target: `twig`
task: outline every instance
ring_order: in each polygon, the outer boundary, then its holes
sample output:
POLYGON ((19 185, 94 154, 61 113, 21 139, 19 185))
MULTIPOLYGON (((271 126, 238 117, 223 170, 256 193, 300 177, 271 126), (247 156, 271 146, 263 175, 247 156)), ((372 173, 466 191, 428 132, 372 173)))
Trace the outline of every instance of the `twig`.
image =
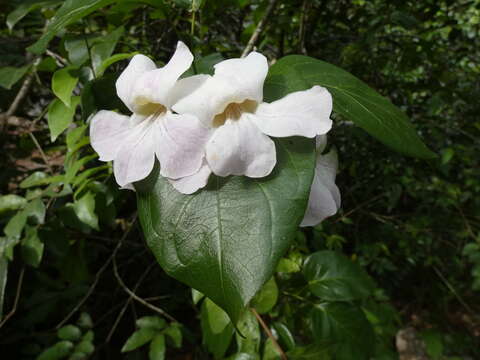
POLYGON ((444 283, 446 287, 450 290, 457 299, 465 308, 471 314, 475 315, 475 311, 464 301, 455 289, 450 283, 444 276, 436 266, 432 267, 436 273, 439 277, 444 283))
POLYGON ((1 114, 1 118, 0 131, 4 130, 8 122, 8 120, 17 110, 20 104, 27 94, 32 82, 34 75, 35 70, 31 70, 27 75, 23 82, 21 87, 15 98, 10 106, 4 114, 1 114))
POLYGON ((55 59, 59 65, 64 66, 68 64, 68 61, 64 58, 58 54, 57 54, 52 51, 48 49, 46 50, 46 54, 55 59))
POLYGON ((304 0, 302 6, 301 12, 301 16, 299 30, 299 40, 298 51, 306 55, 307 53, 305 46, 305 42, 306 24, 308 15, 308 11, 311 5, 311 1, 307 0, 304 0))
POLYGON ((165 317, 171 321, 174 322, 178 322, 175 318, 170 315, 163 310, 153 305, 146 301, 142 298, 137 295, 125 285, 118 272, 118 270, 116 262, 116 258, 114 256, 113 261, 113 268, 115 277, 116 277, 119 284, 129 296, 143 305, 165 317))
POLYGON ((275 346, 279 353, 282 360, 288 360, 287 357, 285 353, 280 346, 268 327, 256 310, 254 308, 250 308, 251 311, 255 316, 267 335, 271 340, 274 346, 275 346))
POLYGON ((275 7, 277 0, 270 0, 264 15, 262 19, 261 19, 252 35, 249 40, 243 52, 242 53, 241 57, 245 57, 253 48, 260 34, 263 30, 268 19, 272 13, 275 7))
POLYGON ((101 276, 110 264, 116 255, 123 242, 126 238, 130 232, 137 219, 137 215, 135 214, 134 218, 131 222, 127 230, 119 241, 112 254, 107 260, 97 273, 94 281, 84 296, 74 308, 56 327, 57 330, 64 325, 83 305, 93 292, 95 288, 98 283, 101 276))
MULTIPOLYGON (((130 296, 122 308, 113 325, 107 337, 105 342, 108 343, 113 335, 128 306, 131 302, 133 298, 130 296)), ((155 263, 154 261, 144 272, 140 277, 135 286, 132 291, 136 291, 147 275, 148 274, 155 263)))
POLYGON ((14 315, 17 309, 18 304, 19 300, 24 277, 25 267, 21 270, 19 277, 16 293, 14 302, 13 306, 11 310, 4 318, 0 323, 0 328, 2 328, 5 323, 14 315))
POLYGON ((35 136, 32 132, 29 132, 29 135, 31 139, 34 143, 37 149, 40 153, 42 158, 50 173, 53 174, 53 170, 44 152, 35 136))

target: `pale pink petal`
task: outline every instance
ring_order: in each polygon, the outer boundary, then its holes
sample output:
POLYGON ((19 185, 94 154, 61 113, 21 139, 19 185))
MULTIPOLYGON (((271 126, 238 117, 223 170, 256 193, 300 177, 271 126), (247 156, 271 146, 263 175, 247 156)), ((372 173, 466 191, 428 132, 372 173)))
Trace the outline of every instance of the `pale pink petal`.
POLYGON ((256 178, 267 176, 272 170, 276 162, 276 152, 274 142, 267 136, 261 133, 259 129, 252 123, 248 116, 243 116, 237 120, 227 120, 225 124, 216 129, 213 135, 207 144, 206 153, 207 162, 214 173, 219 176, 238 175, 244 175, 256 178))
POLYGON ((184 194, 191 194, 204 187, 207 185, 209 177, 211 173, 210 167, 204 162, 202 166, 197 173, 192 175, 175 180, 169 178, 168 180, 175 189, 180 192, 184 194))
POLYGON ((97 113, 92 119, 90 123, 90 141, 93 148, 99 155, 99 159, 103 161, 110 161, 114 159, 122 146, 125 139, 129 133, 129 117, 127 116, 121 115, 115 112, 102 110, 97 113))
POLYGON ((332 109, 332 98, 327 89, 319 86, 315 86, 308 90, 295 92, 291 93, 280 99, 271 103, 262 103, 256 108, 254 121, 264 134, 275 137, 302 136, 311 138, 326 133, 331 129, 332 123, 330 116, 332 109))
POLYGON ((338 160, 336 152, 333 150, 324 155, 317 155, 315 174, 310 193, 307 209, 301 224, 301 226, 313 226, 317 225, 326 218, 335 214, 341 206, 341 198, 339 190, 335 183, 335 179, 338 165, 338 160))
POLYGON ((180 115, 168 113, 155 121, 156 126, 155 137, 155 151, 161 166, 160 175, 173 179, 176 179, 194 174, 200 169, 205 153, 205 147, 212 131, 201 124, 197 118, 191 115, 180 115))
POLYGON ((133 128, 123 142, 121 147, 116 156, 114 162, 114 173, 117 183, 122 187, 126 185, 143 179, 149 175, 153 168, 155 159, 154 127, 152 120, 146 120, 133 128))

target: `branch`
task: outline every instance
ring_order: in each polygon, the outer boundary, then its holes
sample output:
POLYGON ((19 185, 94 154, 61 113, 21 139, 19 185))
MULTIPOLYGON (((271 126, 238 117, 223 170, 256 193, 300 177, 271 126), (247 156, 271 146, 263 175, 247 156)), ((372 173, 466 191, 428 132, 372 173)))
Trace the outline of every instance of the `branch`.
POLYGON ((107 260, 97 273, 94 281, 83 298, 79 302, 72 310, 56 327, 56 330, 60 328, 80 309, 93 292, 95 288, 98 283, 101 276, 110 264, 116 255, 123 242, 126 238, 130 232, 137 219, 137 215, 135 214, 134 218, 131 222, 128 228, 122 237, 119 241, 111 256, 107 260))
POLYGON ((273 11, 275 7, 277 0, 270 0, 264 15, 263 17, 258 24, 254 32, 248 42, 247 45, 242 53, 241 58, 245 57, 253 48, 260 34, 263 30, 265 26, 267 19, 269 18, 273 11))
POLYGON ((22 287, 25 268, 22 268, 21 272, 20 273, 17 287, 16 294, 13 306, 11 310, 4 318, 0 323, 0 328, 2 328, 5 323, 14 315, 17 309, 18 304, 22 287))
POLYGON ((255 316, 267 335, 271 340, 273 344, 279 353, 282 360, 288 360, 286 355, 285 353, 280 346, 275 338, 266 324, 255 309, 254 308, 250 308, 251 311, 255 316))
POLYGON ((179 323, 176 319, 167 313, 162 309, 155 306, 146 301, 137 295, 125 285, 118 272, 118 270, 116 262, 116 258, 114 256, 113 261, 113 266, 114 274, 121 287, 123 288, 126 293, 130 295, 130 297, 152 310, 165 317, 171 321, 179 323))

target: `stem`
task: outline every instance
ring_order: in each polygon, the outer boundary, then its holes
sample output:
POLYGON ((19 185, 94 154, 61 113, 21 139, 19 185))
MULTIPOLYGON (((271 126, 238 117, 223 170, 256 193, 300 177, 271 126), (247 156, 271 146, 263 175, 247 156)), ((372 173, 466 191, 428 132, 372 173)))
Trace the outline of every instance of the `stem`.
POLYGON ((256 310, 254 308, 250 308, 251 311, 255 316, 267 335, 271 340, 273 344, 279 353, 282 360, 288 360, 286 355, 285 353, 280 346, 268 327, 256 310))
POLYGON ((0 328, 2 328, 7 321, 14 315, 17 309, 22 287, 25 268, 22 268, 22 269, 20 273, 17 287, 16 294, 13 306, 11 310, 4 318, 0 323, 0 328))
POLYGON ((254 32, 248 42, 247 45, 242 53, 241 58, 245 57, 253 48, 260 34, 263 30, 266 24, 268 18, 269 18, 273 11, 277 2, 277 0, 270 0, 264 15, 263 17, 258 24, 254 32))

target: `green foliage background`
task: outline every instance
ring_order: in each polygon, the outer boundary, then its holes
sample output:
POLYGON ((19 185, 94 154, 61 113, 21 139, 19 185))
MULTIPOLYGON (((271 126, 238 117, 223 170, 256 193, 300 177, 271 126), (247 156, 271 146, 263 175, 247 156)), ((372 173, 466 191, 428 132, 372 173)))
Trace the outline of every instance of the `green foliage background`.
MULTIPOLYGON (((0 109, 2 154, 0 180, 0 297, 4 317, 0 329, 0 348, 16 359, 210 359, 279 359, 275 346, 249 311, 244 315, 236 330, 216 304, 166 275, 146 246, 137 220, 135 194, 117 189, 110 166, 97 161, 88 141, 86 119, 97 109, 122 109, 112 85, 130 57, 137 52, 148 54, 160 64, 168 60, 178 39, 187 43, 198 58, 194 70, 207 73, 219 59, 239 56, 268 9, 269 1, 222 0, 68 1, 47 0, 41 1, 10 1, 0 4, 0 109), (24 86, 26 94, 14 113, 5 115, 24 86), (79 12, 65 11, 52 18, 62 3, 82 8, 79 12)), ((343 201, 341 212, 315 228, 298 231, 293 245, 279 264, 274 279, 268 282, 252 303, 290 359, 396 359, 395 336, 398 330, 410 326, 417 328, 431 359, 479 358, 480 321, 478 299, 480 288, 480 81, 480 1, 278 0, 255 46, 273 62, 290 54, 303 54, 326 61, 347 70, 391 100, 405 112, 424 141, 439 157, 426 161, 406 157, 389 150, 337 112, 329 141, 337 147, 341 166, 337 181, 343 201)))

